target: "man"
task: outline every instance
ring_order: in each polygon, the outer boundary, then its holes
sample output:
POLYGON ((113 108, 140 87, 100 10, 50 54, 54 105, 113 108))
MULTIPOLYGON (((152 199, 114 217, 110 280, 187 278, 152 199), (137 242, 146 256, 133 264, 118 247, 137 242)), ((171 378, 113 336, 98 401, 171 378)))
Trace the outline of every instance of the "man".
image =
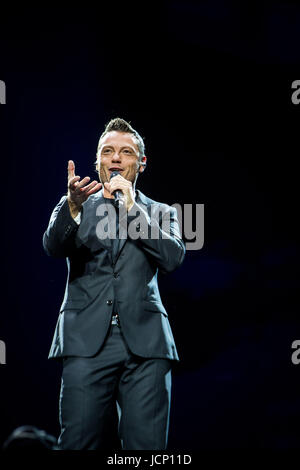
POLYGON ((178 357, 167 314, 161 301, 157 281, 158 269, 169 273, 182 263, 185 249, 180 233, 175 209, 150 199, 135 188, 137 176, 145 170, 146 160, 143 138, 125 120, 117 118, 109 122, 99 140, 96 165, 101 183, 75 175, 74 161, 68 161, 68 192, 55 207, 43 239, 44 248, 49 255, 67 258, 68 276, 65 293, 50 352, 48 358, 63 358, 63 367, 60 400, 60 426, 59 445, 61 449, 112 449, 114 432, 117 425, 122 449, 165 449, 167 444, 170 406, 172 364, 178 357), (115 196, 118 189, 121 195, 120 209, 115 208, 115 196), (120 173, 111 177, 113 171, 120 173))

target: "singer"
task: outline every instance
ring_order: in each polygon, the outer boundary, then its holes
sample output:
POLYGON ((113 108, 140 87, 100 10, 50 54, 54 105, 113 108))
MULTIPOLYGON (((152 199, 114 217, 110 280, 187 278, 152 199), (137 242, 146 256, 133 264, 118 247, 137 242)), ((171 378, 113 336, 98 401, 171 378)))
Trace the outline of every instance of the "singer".
POLYGON ((157 282, 157 271, 171 272, 182 263, 185 253, 185 247, 180 234, 176 209, 164 204, 153 201, 136 188, 137 177, 145 170, 147 160, 143 139, 124 119, 116 118, 108 123, 100 138, 97 152, 96 167, 100 182, 76 176, 74 161, 68 161, 68 191, 54 209, 43 237, 43 245, 47 255, 67 258, 68 275, 65 292, 48 358, 60 358, 63 365, 59 405, 60 435, 58 440, 59 448, 69 450, 147 450, 166 449, 168 437, 170 408, 172 363, 179 360, 167 313, 162 303, 157 282), (137 212, 142 226, 150 229, 156 223, 160 235, 154 239, 148 237, 130 238, 130 231, 125 239, 119 237, 108 239, 97 236, 96 227, 99 220, 97 213, 100 203, 111 207, 116 215, 117 226, 121 207, 126 210, 127 222, 134 222, 137 212), (151 208, 159 209, 159 222, 151 219, 151 208), (166 219, 170 225, 168 233, 163 232, 166 219))

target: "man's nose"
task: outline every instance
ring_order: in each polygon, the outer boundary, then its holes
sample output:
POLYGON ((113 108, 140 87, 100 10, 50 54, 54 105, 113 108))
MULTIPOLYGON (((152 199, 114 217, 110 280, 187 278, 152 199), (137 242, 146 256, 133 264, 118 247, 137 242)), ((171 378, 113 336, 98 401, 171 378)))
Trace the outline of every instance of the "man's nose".
POLYGON ((120 161, 121 159, 121 158, 118 152, 114 152, 112 157, 112 161, 120 161))

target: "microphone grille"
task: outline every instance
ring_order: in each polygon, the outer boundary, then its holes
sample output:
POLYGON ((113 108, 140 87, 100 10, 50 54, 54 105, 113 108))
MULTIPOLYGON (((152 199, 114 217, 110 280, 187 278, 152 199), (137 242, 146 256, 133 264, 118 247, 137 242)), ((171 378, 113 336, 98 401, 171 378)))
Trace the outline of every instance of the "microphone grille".
POLYGON ((121 173, 117 170, 114 170, 111 174, 110 179, 111 179, 121 173))

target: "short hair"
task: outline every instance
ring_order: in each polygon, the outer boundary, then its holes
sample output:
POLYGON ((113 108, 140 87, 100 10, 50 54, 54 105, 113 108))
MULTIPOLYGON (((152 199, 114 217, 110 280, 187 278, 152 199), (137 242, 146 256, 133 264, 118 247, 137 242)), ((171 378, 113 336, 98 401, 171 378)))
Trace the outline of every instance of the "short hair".
MULTIPOLYGON (((117 117, 117 118, 112 119, 106 124, 105 129, 101 135, 99 141, 100 142, 103 137, 108 133, 114 131, 128 133, 132 134, 136 138, 139 154, 139 162, 145 154, 145 146, 144 141, 140 134, 132 127, 130 123, 121 118, 117 117)), ((98 148, 97 150, 97 158, 95 163, 97 168, 98 158, 98 148)))

